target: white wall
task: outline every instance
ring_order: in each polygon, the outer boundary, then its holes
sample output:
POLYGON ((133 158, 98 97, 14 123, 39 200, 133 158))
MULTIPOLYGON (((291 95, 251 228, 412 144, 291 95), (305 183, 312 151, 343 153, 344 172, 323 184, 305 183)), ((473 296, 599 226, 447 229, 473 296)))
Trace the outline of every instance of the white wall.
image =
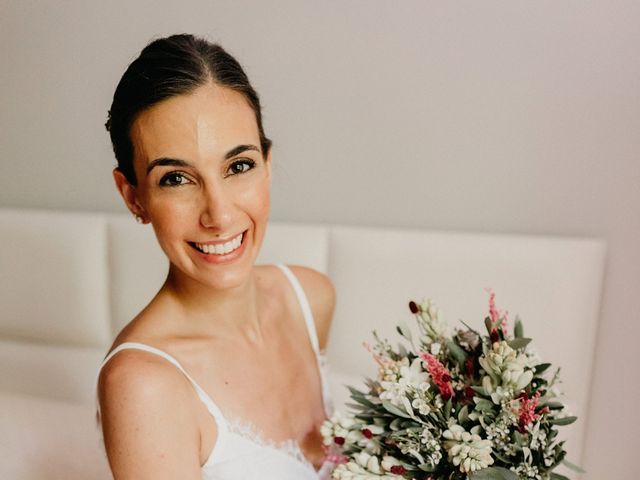
POLYGON ((410 226, 439 229, 598 236, 609 241, 609 256, 594 380, 586 457, 587 479, 636 479, 635 456, 639 446, 640 417, 633 402, 640 397, 640 375, 635 371, 640 301, 640 5, 634 1, 402 1, 196 1, 184 6, 177 2, 139 1, 90 2, 78 0, 51 2, 0 0, 0 150, 4 175, 0 205, 122 211, 109 174, 114 162, 103 126, 113 90, 126 65, 151 37, 184 31, 198 33, 220 42, 243 62, 265 105, 265 128, 275 142, 274 158, 277 163, 272 216, 276 219, 371 225, 410 226))

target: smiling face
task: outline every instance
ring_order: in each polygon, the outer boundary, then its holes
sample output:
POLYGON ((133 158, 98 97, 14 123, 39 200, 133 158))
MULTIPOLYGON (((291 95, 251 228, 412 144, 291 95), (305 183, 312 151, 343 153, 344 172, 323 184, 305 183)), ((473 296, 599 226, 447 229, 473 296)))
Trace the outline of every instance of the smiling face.
POLYGON ((270 156, 264 157, 260 147, 260 138, 254 112, 242 95, 228 88, 207 84, 189 94, 170 98, 142 112, 133 123, 131 130, 137 186, 132 187, 118 170, 113 173, 116 183, 130 210, 152 224, 159 242, 171 263, 170 275, 174 282, 196 282, 220 289, 241 286, 249 276, 264 236, 269 212, 271 163, 270 156))

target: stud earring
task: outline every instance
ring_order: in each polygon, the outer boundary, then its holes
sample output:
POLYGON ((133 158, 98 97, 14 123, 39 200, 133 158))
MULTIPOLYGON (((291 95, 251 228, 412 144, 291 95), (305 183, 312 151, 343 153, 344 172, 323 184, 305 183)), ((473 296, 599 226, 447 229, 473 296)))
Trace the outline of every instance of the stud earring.
POLYGON ((135 219, 138 224, 142 224, 143 222, 143 221, 142 217, 138 215, 134 215, 135 217, 135 219))

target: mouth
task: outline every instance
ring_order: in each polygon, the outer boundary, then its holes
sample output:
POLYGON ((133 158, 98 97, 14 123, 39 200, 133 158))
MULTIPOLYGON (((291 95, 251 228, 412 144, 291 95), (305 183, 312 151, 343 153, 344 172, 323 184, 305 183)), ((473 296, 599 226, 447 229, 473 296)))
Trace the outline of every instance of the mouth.
POLYGON ((211 242, 205 243, 189 242, 190 247, 191 246, 200 252, 207 255, 224 256, 233 252, 239 248, 242 244, 247 231, 246 230, 226 242, 211 242))

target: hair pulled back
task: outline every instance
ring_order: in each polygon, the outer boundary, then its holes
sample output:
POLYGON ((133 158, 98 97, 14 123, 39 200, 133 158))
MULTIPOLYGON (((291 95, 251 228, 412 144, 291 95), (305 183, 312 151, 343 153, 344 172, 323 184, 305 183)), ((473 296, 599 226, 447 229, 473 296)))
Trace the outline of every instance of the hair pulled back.
POLYGON ((201 38, 186 34, 179 34, 155 40, 148 44, 126 70, 116 88, 105 126, 109 132, 118 168, 132 185, 137 184, 133 164, 133 146, 130 136, 130 129, 138 114, 150 107, 166 99, 190 93, 198 87, 210 82, 232 89, 245 97, 255 114, 259 133, 262 152, 265 158, 271 146, 271 141, 264 134, 260 102, 257 94, 237 60, 218 45, 201 38))

